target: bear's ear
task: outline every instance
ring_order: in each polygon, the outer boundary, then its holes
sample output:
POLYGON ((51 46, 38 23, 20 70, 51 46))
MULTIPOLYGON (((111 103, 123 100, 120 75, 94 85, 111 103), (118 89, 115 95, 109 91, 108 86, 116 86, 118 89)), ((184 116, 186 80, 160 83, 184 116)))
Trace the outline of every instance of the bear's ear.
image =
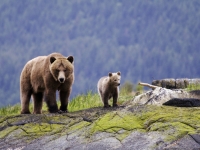
POLYGON ((67 56, 67 60, 72 63, 73 63, 74 59, 73 56, 69 56, 68 58, 67 56))
POLYGON ((107 74, 109 75, 110 78, 112 75, 112 73, 107 74))
POLYGON ((117 71, 117 75, 119 75, 120 77, 121 73, 120 70, 118 73, 117 71))
POLYGON ((50 62, 51 64, 57 59, 55 57, 50 57, 50 62))

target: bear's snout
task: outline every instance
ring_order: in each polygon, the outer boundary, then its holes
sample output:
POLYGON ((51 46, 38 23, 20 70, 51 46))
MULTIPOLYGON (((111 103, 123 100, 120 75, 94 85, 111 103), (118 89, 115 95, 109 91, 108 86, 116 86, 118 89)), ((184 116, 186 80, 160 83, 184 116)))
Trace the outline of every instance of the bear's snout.
POLYGON ((120 83, 118 83, 118 86, 120 86, 120 83))
POLYGON ((60 83, 64 83, 65 79, 65 75, 64 71, 60 71, 58 76, 58 80, 60 83))
POLYGON ((59 82, 62 83, 64 83, 65 78, 64 80, 64 78, 59 78, 59 82))

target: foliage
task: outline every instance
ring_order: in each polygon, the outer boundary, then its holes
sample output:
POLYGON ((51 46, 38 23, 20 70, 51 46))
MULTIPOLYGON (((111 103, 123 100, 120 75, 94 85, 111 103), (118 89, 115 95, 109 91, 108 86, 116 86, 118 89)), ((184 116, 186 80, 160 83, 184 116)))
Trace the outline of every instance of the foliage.
POLYGON ((21 0, 17 1, 9 0, 2 0, 0 4, 0 53, 1 57, 0 62, 1 67, 0 76, 0 106, 12 105, 20 102, 19 87, 19 79, 22 68, 28 60, 40 55, 47 55, 53 52, 59 52, 66 56, 73 55, 75 59, 75 80, 71 97, 73 98, 81 93, 85 93, 89 90, 96 91, 96 85, 99 78, 106 75, 110 72, 122 71, 122 82, 129 81, 136 83, 140 81, 151 83, 152 80, 166 78, 182 78, 186 77, 190 78, 199 77, 200 72, 199 68, 200 60, 199 54, 200 41, 200 19, 200 1, 198 0, 179 0, 175 1, 141 0, 128 1, 112 0, 80 0, 61 0, 57 1, 53 0, 39 0, 29 1, 21 0))

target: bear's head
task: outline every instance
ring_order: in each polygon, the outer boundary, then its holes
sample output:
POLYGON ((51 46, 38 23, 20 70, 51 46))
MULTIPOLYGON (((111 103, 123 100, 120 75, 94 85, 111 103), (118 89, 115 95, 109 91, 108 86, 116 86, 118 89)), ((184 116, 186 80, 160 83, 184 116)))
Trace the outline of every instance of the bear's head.
POLYGON ((121 73, 119 72, 115 73, 109 73, 108 76, 109 74, 109 78, 110 84, 112 84, 114 86, 119 86, 120 84, 121 77, 121 73))
POLYGON ((70 57, 57 57, 59 58, 54 57, 50 57, 50 66, 49 66, 51 74, 52 74, 55 80, 61 82, 59 83, 64 83, 66 79, 70 78, 73 74, 74 68, 73 64, 74 60, 73 56, 68 56, 70 57))

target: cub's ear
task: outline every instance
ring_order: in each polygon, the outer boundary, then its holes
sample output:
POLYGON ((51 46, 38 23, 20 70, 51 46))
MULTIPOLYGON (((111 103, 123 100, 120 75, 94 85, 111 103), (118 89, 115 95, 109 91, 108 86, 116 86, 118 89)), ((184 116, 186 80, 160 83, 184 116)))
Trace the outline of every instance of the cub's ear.
POLYGON ((72 63, 73 63, 74 59, 73 56, 69 56, 68 58, 67 56, 67 60, 72 63))
POLYGON ((50 62, 51 64, 57 59, 55 57, 50 57, 50 62))
POLYGON ((112 73, 107 74, 109 75, 110 78, 112 75, 112 73))
POLYGON ((120 77, 121 73, 122 72, 117 72, 117 76, 118 74, 120 77))

